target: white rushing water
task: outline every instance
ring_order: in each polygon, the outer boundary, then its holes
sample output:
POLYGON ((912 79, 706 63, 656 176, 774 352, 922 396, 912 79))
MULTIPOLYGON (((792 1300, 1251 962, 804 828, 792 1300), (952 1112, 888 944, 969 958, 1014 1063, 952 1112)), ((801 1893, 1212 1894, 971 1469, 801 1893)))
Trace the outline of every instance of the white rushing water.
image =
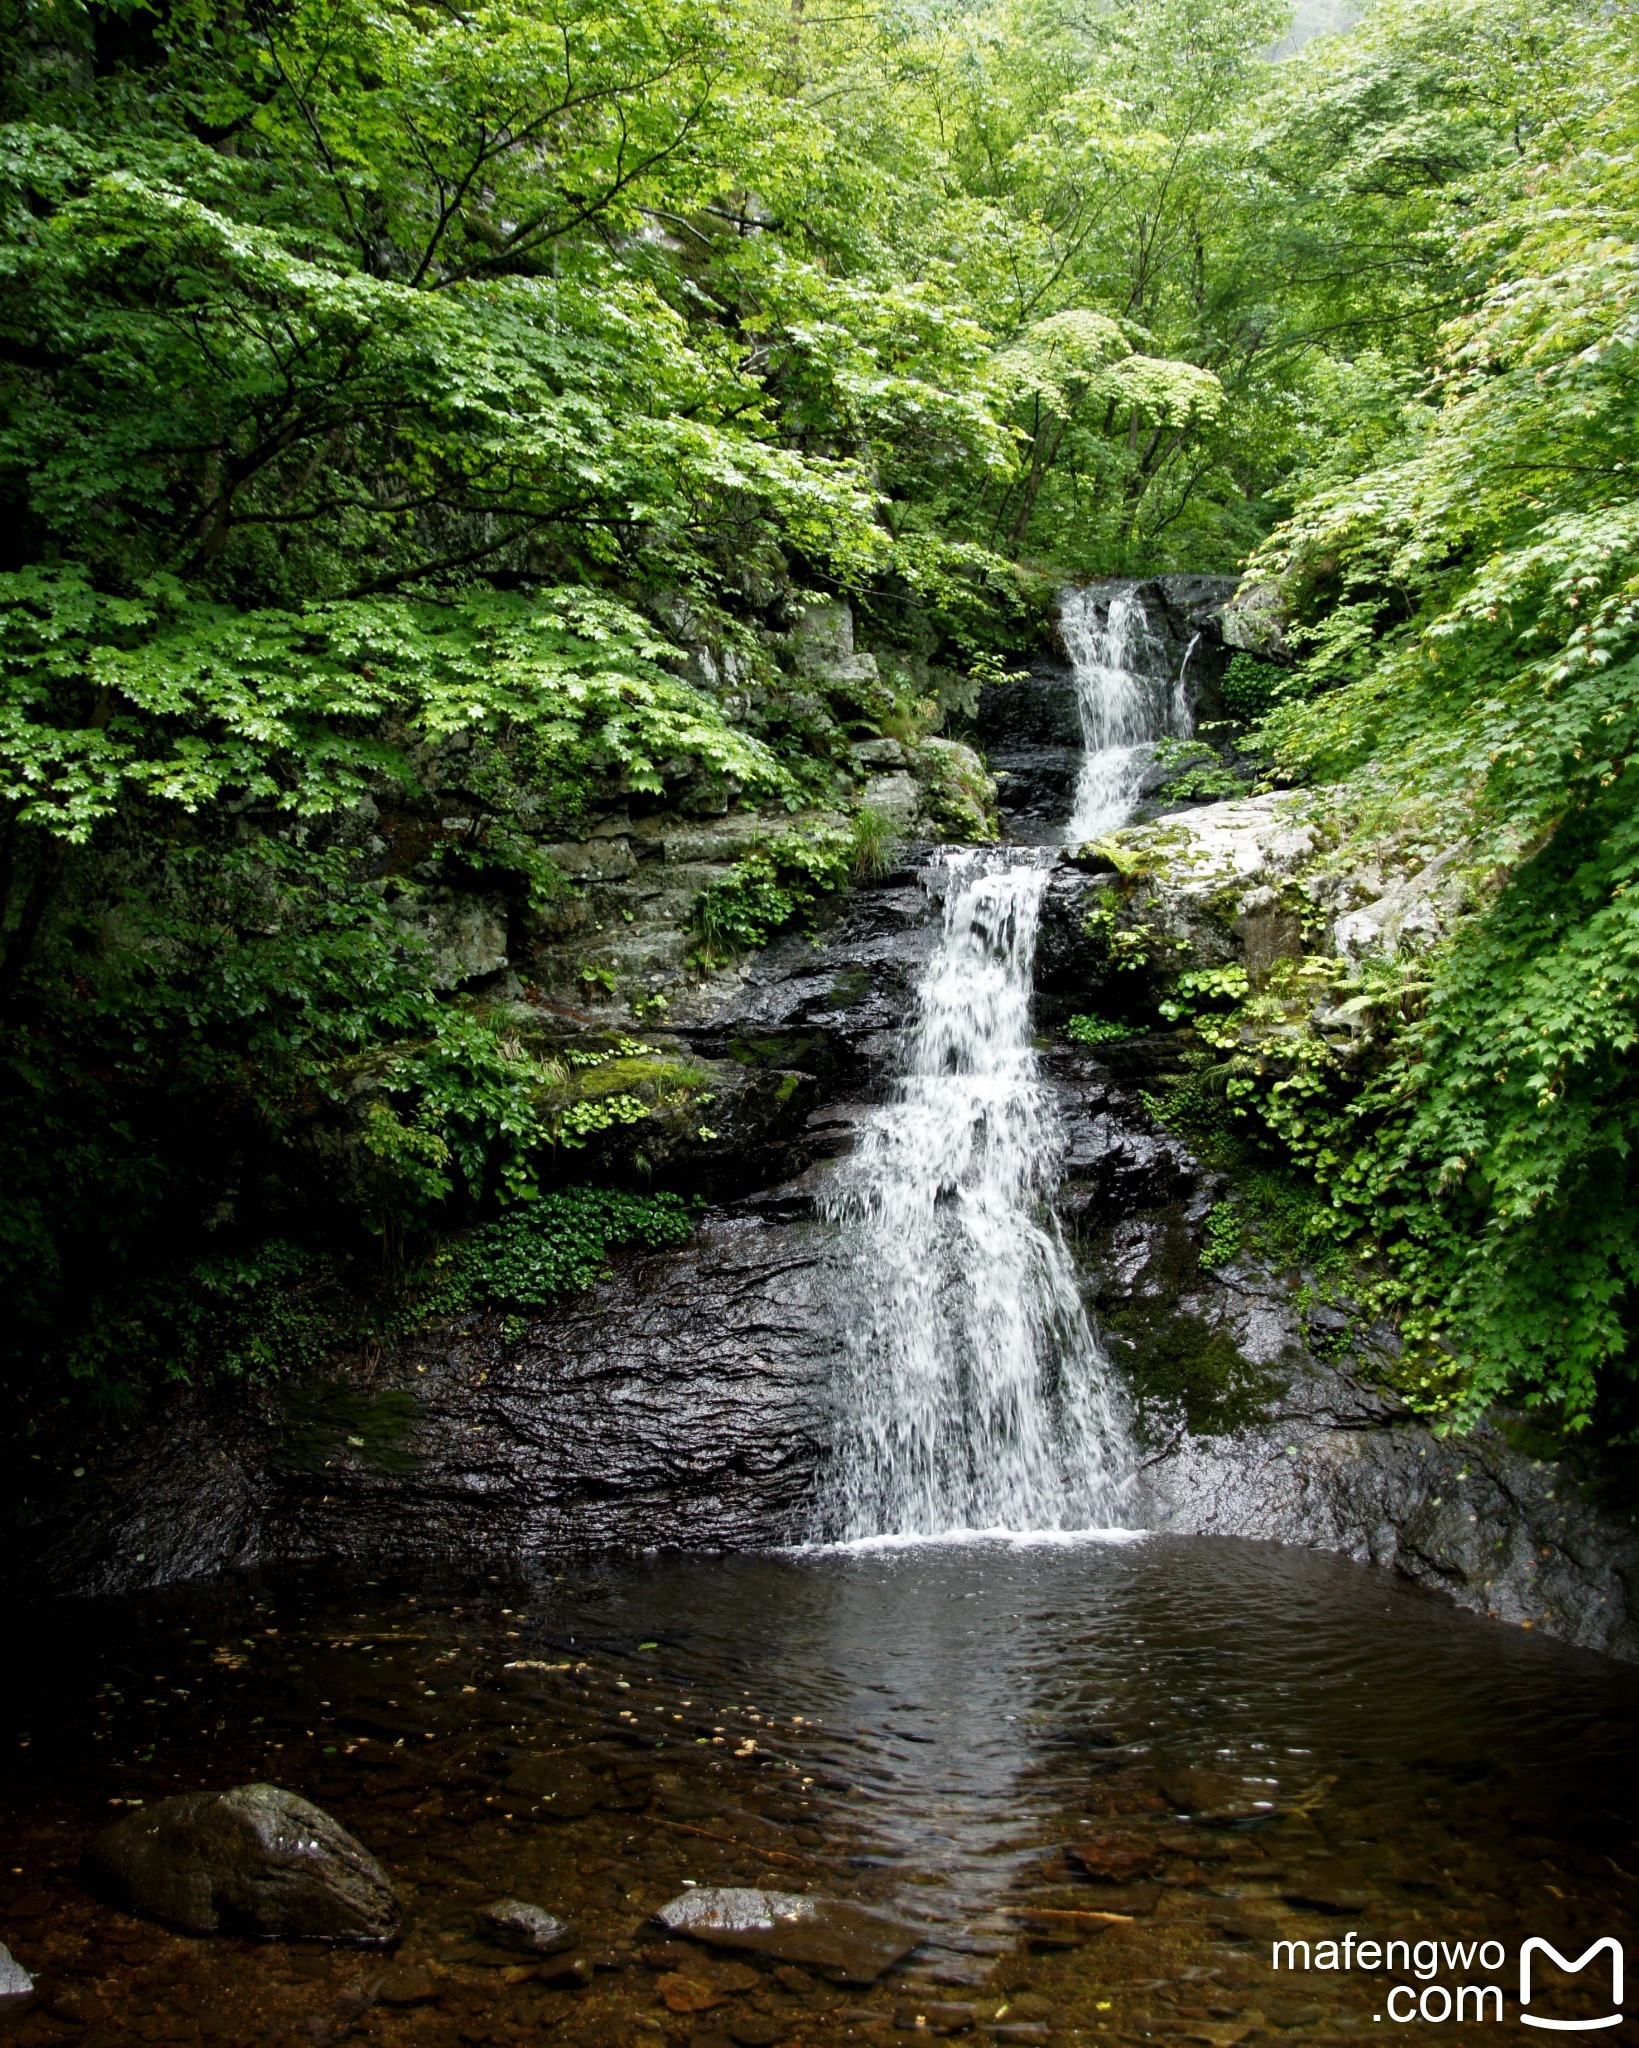
MULTIPOLYGON (((1063 1129, 1039 1074, 1030 1013, 1037 923, 1055 855, 1006 847, 939 854, 927 880, 943 897, 943 924, 904 1036, 901 1076, 835 1178, 826 1211, 842 1230, 851 1278, 835 1444, 819 1521, 827 1538, 855 1542, 987 1533, 1094 1531, 1112 1524, 1133 1465, 1119 1397, 1083 1305, 1051 1203, 1061 1175, 1063 1129)), ((1134 586, 1068 589, 1060 620, 1075 679, 1086 747, 1065 840, 1075 846, 1129 821, 1159 739, 1191 733, 1184 664, 1174 679, 1134 586)))
POLYGON ((1085 749, 1065 840, 1078 845, 1118 829, 1131 818, 1158 740, 1164 737, 1189 738, 1191 722, 1184 680, 1188 655, 1176 680, 1166 673, 1164 650, 1154 638, 1136 588, 1087 586, 1067 589, 1061 601, 1060 626, 1075 682, 1085 749))
POLYGON ((1031 979, 1037 922, 1052 857, 1011 848, 939 855, 930 881, 944 888, 943 930, 920 986, 894 1097, 874 1114, 834 1182, 828 1212, 843 1227, 854 1283, 836 1450, 821 1519, 830 1538, 950 1534, 958 1530, 1054 1530, 1097 1527, 1111 1520, 1125 1467, 1123 1429, 1050 1201, 1061 1173, 1062 1131, 1039 1076, 1031 1034, 1031 979))

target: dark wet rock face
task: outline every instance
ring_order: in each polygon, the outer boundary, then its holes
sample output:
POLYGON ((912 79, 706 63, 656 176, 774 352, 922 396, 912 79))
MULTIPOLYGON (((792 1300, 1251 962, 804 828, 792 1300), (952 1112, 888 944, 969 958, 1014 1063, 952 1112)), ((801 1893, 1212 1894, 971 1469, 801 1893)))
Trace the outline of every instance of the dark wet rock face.
POLYGON ((766 1955, 777 1962, 814 1969, 845 1983, 870 1984, 919 1944, 924 1933, 883 1912, 849 1902, 816 1895, 736 1887, 702 1887, 683 1894, 656 1913, 654 1921, 668 1933, 715 1946, 766 1955))
POLYGON ((1063 657, 1039 656, 1028 674, 1007 683, 987 684, 981 689, 976 725, 998 785, 1000 809, 1013 837, 1043 841, 1052 838, 1070 810, 1084 745, 1076 685, 1063 657))
MULTIPOLYGON (((509 1339, 495 1315, 432 1328, 377 1361, 364 1391, 411 1391, 418 1416, 397 1469, 380 1470, 339 1442, 335 1456, 317 1471, 289 1463, 283 1414, 273 1403, 259 1416, 206 1401, 179 1403, 175 1428, 144 1428, 112 1448, 99 1491, 101 1514, 55 1515, 34 1561, 36 1575, 60 1590, 118 1592, 231 1568, 365 1560, 476 1559, 593 1548, 757 1546, 786 1541, 803 1528, 825 1434, 825 1398, 838 1343, 829 1233, 800 1215, 807 1201, 799 1187, 770 1203, 796 1220, 741 1211, 709 1215, 682 1252, 625 1260, 608 1280, 509 1339), (214 1484, 239 1510, 219 1520, 190 1511, 199 1486, 214 1484)), ((581 1793, 559 1760, 544 1760, 538 1778, 517 1789, 532 1813, 574 1815, 581 1793)))
POLYGON ((908 1013, 932 938, 933 903, 923 878, 929 848, 906 848, 904 864, 847 895, 817 931, 789 934, 746 962, 735 981, 709 983, 672 1010, 669 1027, 709 1058, 738 1061, 748 1068, 802 1072, 829 1092, 865 1087, 881 1078, 908 1013))
POLYGON ((374 1945, 391 1940, 400 1916, 393 1889, 378 1863, 358 1841, 311 1803, 272 1785, 256 1784, 233 1789, 180 1795, 130 1813, 96 1838, 84 1855, 86 1881, 120 1905, 197 1936, 227 1931, 268 1938, 374 1945))
POLYGON ((479 1558, 579 1548, 761 1546, 803 1533, 825 1437, 827 1395, 838 1348, 832 1233, 813 1220, 812 1178, 852 1142, 855 1124, 889 1067, 935 927, 937 899, 907 867, 847 896, 822 933, 793 935, 752 959, 738 980, 703 991, 669 1021, 678 1038, 786 1101, 715 1177, 719 1202, 681 1253, 618 1259, 611 1279, 509 1334, 494 1314, 431 1327, 372 1361, 349 1364, 348 1387, 364 1403, 411 1397, 415 1419, 389 1471, 337 1433, 322 1459, 298 1457, 285 1405, 179 1392, 165 1412, 92 1451, 93 1475, 74 1495, 13 1500, 10 1580, 15 1589, 119 1593, 234 1568, 351 1559, 479 1558))

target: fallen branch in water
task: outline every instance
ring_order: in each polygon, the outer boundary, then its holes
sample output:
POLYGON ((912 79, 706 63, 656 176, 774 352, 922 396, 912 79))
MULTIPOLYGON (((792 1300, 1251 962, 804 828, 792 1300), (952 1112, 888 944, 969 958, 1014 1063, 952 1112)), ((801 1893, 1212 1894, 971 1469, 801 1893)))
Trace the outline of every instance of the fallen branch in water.
POLYGON ((1058 1909, 1034 1906, 1003 1906, 1000 1910, 1006 1913, 1028 1917, 1041 1917, 1091 1921, 1100 1924, 1113 1924, 1130 1923, 1136 1917, 1132 1914, 1106 1910, 1076 1909, 1058 1909))
POLYGON ((828 1867, 818 1859, 805 1857, 771 1848, 760 1848, 697 1826, 670 1819, 663 1816, 656 1815, 649 1817, 665 1827, 732 1847, 751 1857, 785 1861, 808 1867, 828 1867))

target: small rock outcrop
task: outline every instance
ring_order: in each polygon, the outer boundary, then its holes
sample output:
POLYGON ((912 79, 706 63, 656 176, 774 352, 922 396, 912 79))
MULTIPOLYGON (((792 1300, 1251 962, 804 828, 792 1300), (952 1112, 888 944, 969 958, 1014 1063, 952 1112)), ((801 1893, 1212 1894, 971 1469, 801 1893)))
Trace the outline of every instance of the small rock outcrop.
POLYGON ((227 1791, 181 1794, 128 1814, 96 1838, 84 1856, 83 1873, 92 1886, 128 1909, 195 1935, 238 1931, 267 1939, 299 1939, 363 1945, 382 1945, 396 1934, 400 1911, 391 1884, 373 1856, 330 1817, 299 1796, 270 1784, 251 1784, 227 1791))
POLYGON ((870 1984, 922 1942, 925 1933, 885 1913, 849 1902, 815 1895, 735 1887, 704 1887, 682 1894, 654 1915, 656 1923, 668 1932, 711 1945, 765 1954, 777 1961, 813 1969, 846 1983, 870 1984))

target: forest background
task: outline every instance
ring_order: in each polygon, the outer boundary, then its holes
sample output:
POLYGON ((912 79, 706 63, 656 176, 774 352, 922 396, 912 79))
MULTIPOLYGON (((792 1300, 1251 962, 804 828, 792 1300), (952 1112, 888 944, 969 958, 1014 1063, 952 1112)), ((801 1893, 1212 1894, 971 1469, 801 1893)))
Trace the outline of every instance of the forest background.
MULTIPOLYGON (((1355 1285, 1405 1332, 1404 1391, 1460 1421, 1505 1398, 1557 1429, 1629 1435, 1639 1261, 1633 1158, 1639 820, 1630 779, 1639 702, 1639 23, 1623 0, 1390 0, 1278 62, 1286 0, 545 0, 478 7, 324 0, 7 0, 0 40, 0 1287, 18 1426, 88 1390, 117 1406, 157 1377, 289 1370, 327 1330, 336 1258, 443 1273, 473 1228, 550 1292, 595 1269, 606 1240, 682 1229, 676 1196, 566 1195, 546 1061, 484 992, 437 985, 401 911, 417 876, 372 857, 355 821, 385 791, 439 793, 416 873, 486 871, 532 916, 569 884, 542 854, 607 800, 850 807, 849 743, 920 732, 1038 641, 1061 582, 1100 574, 1246 569, 1280 627, 1247 683, 1268 775, 1327 804, 1341 843, 1459 858, 1465 909, 1434 954, 1321 976, 1206 1019, 1236 1142, 1309 1188, 1355 1285), (283 1170, 289 1136, 369 1075, 365 1176, 352 1215, 302 1218, 283 1170), (795 592, 846 594, 881 679, 827 695, 774 652, 795 592), (1304 1003, 1370 1018, 1366 1057, 1335 1060, 1304 1003), (735 654, 735 686, 712 688, 679 648, 678 619, 735 654)), ((775 861, 760 874, 760 936, 806 894, 775 861)), ((810 895, 868 852, 869 831, 809 857, 810 895)))

